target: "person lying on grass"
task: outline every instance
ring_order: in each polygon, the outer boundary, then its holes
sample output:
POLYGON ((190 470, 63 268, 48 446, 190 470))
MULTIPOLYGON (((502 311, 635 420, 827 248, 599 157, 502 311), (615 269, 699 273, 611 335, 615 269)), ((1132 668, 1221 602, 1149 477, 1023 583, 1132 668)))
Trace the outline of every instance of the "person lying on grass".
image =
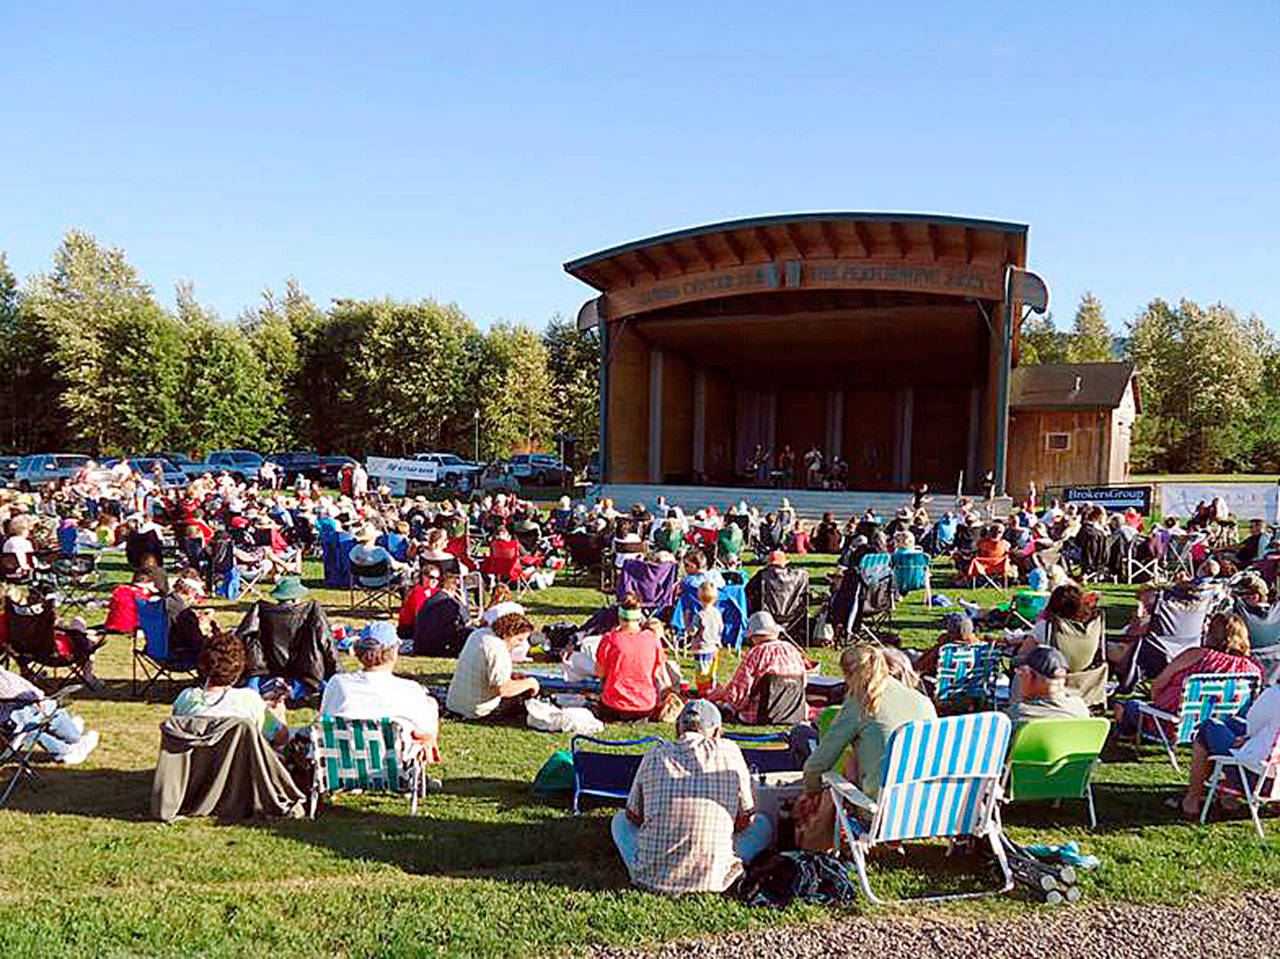
POLYGON ((533 630, 533 624, 522 614, 513 613, 499 617, 491 626, 483 626, 471 632, 459 655, 456 668, 448 689, 446 705, 449 710, 467 719, 482 720, 523 719, 524 699, 537 694, 540 686, 535 678, 519 676, 513 673, 511 651, 527 641, 533 630))
POLYGON ((768 817, 757 813, 749 772, 738 744, 722 738, 721 716, 716 706, 705 700, 693 700, 684 706, 675 722, 676 740, 655 746, 643 757, 631 787, 625 810, 617 812, 611 822, 611 834, 634 885, 669 894, 726 891, 741 874, 744 866, 769 848, 775 827, 768 817))

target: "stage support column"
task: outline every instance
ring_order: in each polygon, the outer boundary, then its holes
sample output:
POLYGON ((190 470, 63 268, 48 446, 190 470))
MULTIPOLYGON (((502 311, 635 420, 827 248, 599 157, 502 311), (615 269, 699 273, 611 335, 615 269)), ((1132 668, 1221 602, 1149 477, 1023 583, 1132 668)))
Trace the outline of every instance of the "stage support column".
MULTIPOLYGON (((845 393, 843 389, 832 389, 828 395, 827 412, 824 451, 824 455, 828 461, 842 455, 842 445, 844 429, 844 423, 845 393)), ((805 451, 798 451, 802 456, 805 451)))
POLYGON ((697 366, 694 373, 693 394, 692 469, 697 473, 702 474, 706 472, 706 435, 707 379, 705 367, 697 366))
POLYGON ((914 386, 905 386, 898 391, 897 404, 899 413, 896 464, 896 485, 905 486, 911 484, 914 405, 914 386))
POLYGON ((663 405, 663 351, 655 346, 650 352, 649 417, 649 433, 648 482, 659 485, 663 480, 662 447, 663 405))
POLYGON ((967 457, 965 477, 966 488, 971 490, 979 488, 979 467, 982 397, 982 389, 975 385, 970 392, 967 457))

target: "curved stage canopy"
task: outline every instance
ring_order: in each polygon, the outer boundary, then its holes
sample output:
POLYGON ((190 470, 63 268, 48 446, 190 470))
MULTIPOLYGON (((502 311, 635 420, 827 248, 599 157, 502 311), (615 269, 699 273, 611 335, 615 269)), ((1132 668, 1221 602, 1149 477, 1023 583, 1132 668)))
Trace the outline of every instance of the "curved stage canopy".
POLYGON ((896 489, 917 481, 954 488, 962 471, 968 487, 995 465, 995 429, 1002 350, 999 335, 1006 267, 1026 265, 1027 225, 922 214, 814 213, 740 220, 687 229, 617 246, 568 262, 564 269, 599 292, 579 313, 579 325, 601 329, 602 476, 612 483, 713 483, 730 487, 749 482, 748 463, 763 449, 776 459, 789 446, 799 462, 811 447, 848 462, 848 486, 861 489, 896 489))

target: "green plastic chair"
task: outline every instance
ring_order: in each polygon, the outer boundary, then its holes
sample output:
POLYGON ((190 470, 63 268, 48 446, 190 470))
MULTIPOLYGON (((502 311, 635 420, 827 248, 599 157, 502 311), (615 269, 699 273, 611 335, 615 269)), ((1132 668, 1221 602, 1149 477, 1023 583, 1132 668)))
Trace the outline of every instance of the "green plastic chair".
POLYGON ((1096 828, 1096 816, 1092 791, 1091 776, 1110 729, 1110 721, 1104 718, 1048 718, 1028 721, 1015 732, 1009 755, 1009 765, 1005 792, 1007 801, 1036 801, 1083 798, 1087 800, 1090 828, 1096 828))

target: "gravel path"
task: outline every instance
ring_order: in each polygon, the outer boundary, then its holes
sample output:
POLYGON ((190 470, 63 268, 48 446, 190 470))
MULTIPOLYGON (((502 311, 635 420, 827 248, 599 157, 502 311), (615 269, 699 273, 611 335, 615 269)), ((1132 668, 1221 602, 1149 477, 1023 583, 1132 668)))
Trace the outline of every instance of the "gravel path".
POLYGON ((737 959, 744 956, 783 959, 857 955, 861 959, 902 956, 912 959, 1037 959, 1248 959, 1252 957, 1280 957, 1280 893, 1265 892, 1227 900, 1197 900, 1181 906, 1108 905, 1052 909, 1001 920, 941 914, 856 917, 810 925, 776 928, 666 945, 657 951, 597 947, 588 954, 596 959, 737 959))

